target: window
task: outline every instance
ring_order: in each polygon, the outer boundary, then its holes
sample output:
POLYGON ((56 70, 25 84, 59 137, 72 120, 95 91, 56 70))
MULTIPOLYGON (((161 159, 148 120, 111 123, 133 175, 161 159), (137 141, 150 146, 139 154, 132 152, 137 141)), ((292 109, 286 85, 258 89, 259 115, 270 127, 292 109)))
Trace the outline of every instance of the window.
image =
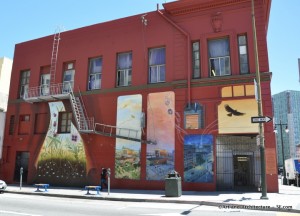
POLYGON ((46 96, 50 94, 50 74, 43 74, 41 75, 40 86, 40 91, 42 92, 40 92, 42 96, 46 96))
POLYGON ((199 129, 204 128, 204 119, 203 110, 203 106, 201 105, 197 102, 192 102, 189 107, 187 103, 184 113, 184 128, 187 129, 199 129))
POLYGON ((124 53, 118 54, 117 61, 117 86, 127 86, 131 85, 132 73, 132 54, 131 52, 129 53, 124 53))
POLYGON ((30 130, 30 115, 26 114, 24 115, 20 115, 19 117, 19 121, 18 134, 20 135, 24 135, 29 134, 30 130))
POLYGON ((193 78, 200 78, 200 44, 198 40, 197 42, 193 42, 192 47, 192 51, 193 53, 192 52, 193 62, 193 78))
POLYGON ((102 58, 99 57, 97 58, 90 59, 89 64, 89 77, 88 90, 100 89, 101 87, 102 68, 102 58))
POLYGON ((21 72, 20 87, 20 98, 23 98, 27 96, 29 85, 30 71, 29 70, 21 72))
POLYGON ((14 133, 15 120, 15 116, 13 114, 11 117, 10 115, 9 126, 9 135, 13 135, 14 133))
POLYGON ((149 50, 149 82, 152 83, 165 82, 165 57, 166 59, 165 52, 165 48, 155 48, 149 50))
POLYGON ((48 113, 37 113, 35 116, 35 122, 34 133, 37 134, 43 134, 47 133, 48 127, 48 125, 50 117, 48 113))
POLYGON ((60 112, 59 115, 59 122, 58 133, 70 133, 71 129, 72 113, 68 112, 60 112))
POLYGON ((63 80, 63 93, 69 93, 71 89, 70 88, 74 89, 73 88, 74 84, 74 76, 75 74, 74 63, 67 63, 66 65, 65 63, 65 68, 63 80))
POLYGON ((209 57, 210 75, 211 77, 218 76, 220 76, 231 75, 230 62, 230 61, 229 38, 224 38, 223 39, 219 39, 211 40, 208 41, 209 57))
POLYGON ((240 71, 241 74, 245 74, 249 73, 248 61, 247 46, 247 39, 246 35, 239 35, 238 37, 239 53, 240 71))

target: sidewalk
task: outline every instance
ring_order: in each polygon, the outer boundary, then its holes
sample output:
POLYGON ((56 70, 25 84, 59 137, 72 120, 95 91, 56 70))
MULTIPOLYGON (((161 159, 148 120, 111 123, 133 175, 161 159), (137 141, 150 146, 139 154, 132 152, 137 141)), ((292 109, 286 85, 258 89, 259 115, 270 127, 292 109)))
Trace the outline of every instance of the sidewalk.
POLYGON ((20 185, 8 185, 6 192, 9 193, 13 193, 33 195, 37 195, 72 198, 91 199, 118 201, 145 202, 149 202, 180 203, 201 205, 214 206, 224 209, 238 208, 252 210, 259 210, 276 211, 300 213, 300 187, 281 185, 279 180, 279 193, 267 193, 268 200, 264 200, 260 199, 262 193, 258 192, 245 192, 247 193, 228 191, 207 192, 185 191, 182 192, 182 196, 178 197, 166 197, 164 190, 160 191, 156 190, 131 190, 111 189, 109 195, 106 189, 98 195, 96 191, 90 191, 91 194, 87 194, 87 191, 82 188, 73 188, 53 187, 49 187, 48 192, 36 192, 36 187, 29 185, 23 185, 20 191, 20 185))

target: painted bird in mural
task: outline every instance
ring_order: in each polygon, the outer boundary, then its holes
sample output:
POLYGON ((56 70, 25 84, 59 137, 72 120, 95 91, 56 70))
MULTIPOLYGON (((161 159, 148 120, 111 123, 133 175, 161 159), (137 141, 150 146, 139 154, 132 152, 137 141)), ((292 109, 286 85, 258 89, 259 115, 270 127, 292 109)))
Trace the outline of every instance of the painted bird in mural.
POLYGON ((232 115, 237 116, 241 116, 245 114, 246 113, 242 113, 236 110, 235 110, 232 108, 227 104, 224 105, 225 109, 228 113, 227 115, 231 117, 232 115))

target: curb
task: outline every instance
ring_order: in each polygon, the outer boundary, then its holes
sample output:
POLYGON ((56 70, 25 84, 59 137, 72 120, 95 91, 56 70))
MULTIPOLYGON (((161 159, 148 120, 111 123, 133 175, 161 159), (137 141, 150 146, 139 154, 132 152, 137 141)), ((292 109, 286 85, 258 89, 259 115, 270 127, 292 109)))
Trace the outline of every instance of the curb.
POLYGON ((16 191, 5 191, 5 193, 21 194, 26 195, 48 196, 50 197, 73 198, 79 199, 100 200, 112 201, 131 202, 146 202, 153 203, 157 202, 162 203, 167 203, 188 204, 192 204, 202 206, 200 205, 210 206, 214 206, 224 210, 229 209, 240 209, 251 210, 262 211, 283 212, 296 213, 300 213, 300 210, 294 209, 280 209, 275 207, 271 207, 267 208, 264 206, 256 206, 247 204, 247 205, 240 204, 224 203, 215 202, 207 201, 200 201, 178 200, 173 200, 155 199, 135 198, 131 198, 109 197, 102 197, 95 194, 94 196, 77 195, 57 194, 52 194, 43 192, 41 193, 28 192, 16 191))

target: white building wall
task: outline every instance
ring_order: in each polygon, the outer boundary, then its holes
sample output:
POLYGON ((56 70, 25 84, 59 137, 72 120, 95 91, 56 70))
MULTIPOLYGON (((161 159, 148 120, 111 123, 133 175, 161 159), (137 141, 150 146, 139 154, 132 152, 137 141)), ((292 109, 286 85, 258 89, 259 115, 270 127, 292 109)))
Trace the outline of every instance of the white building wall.
POLYGON ((11 75, 13 61, 10 59, 5 57, 1 57, 3 58, 0 58, 0 109, 4 110, 5 112, 7 109, 7 105, 9 92, 11 75))
POLYGON ((2 159, 3 145, 4 135, 5 121, 6 113, 4 112, 0 112, 0 160, 2 159))

